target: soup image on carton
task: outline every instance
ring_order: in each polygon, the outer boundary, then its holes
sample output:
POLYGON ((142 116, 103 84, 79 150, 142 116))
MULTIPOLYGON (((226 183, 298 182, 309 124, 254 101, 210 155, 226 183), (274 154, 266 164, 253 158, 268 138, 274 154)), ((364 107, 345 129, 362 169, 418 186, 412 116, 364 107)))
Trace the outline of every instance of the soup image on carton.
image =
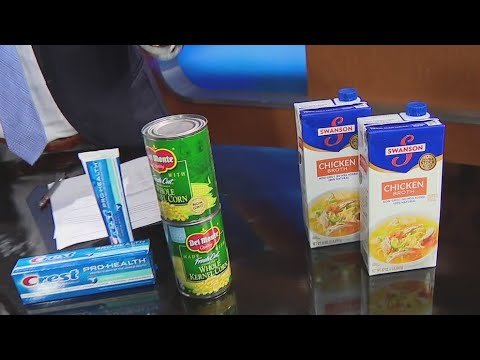
POLYGON ((359 215, 359 197, 357 191, 350 189, 347 190, 339 189, 322 195, 314 200, 310 205, 308 209, 308 213, 309 225, 313 232, 320 235, 335 237, 347 236, 358 232, 360 228, 359 215))
MULTIPOLYGON (((374 123, 359 119, 359 140, 361 231, 360 235, 361 249, 369 275, 432 267, 436 265, 436 260, 439 230, 440 207, 445 126, 438 119, 430 118, 418 121, 404 121, 393 123, 374 123)), ((407 104, 407 115, 421 113, 417 102, 407 104)), ((423 112, 426 113, 426 105, 423 103, 423 112)))
POLYGON ((309 242, 311 248, 350 242, 359 241, 360 221, 360 211, 358 187, 358 149, 357 118, 371 115, 371 109, 366 102, 359 98, 355 89, 351 88, 344 88, 339 90, 337 98, 328 100, 313 101, 294 104, 298 142, 300 178, 301 182, 304 219, 309 242))

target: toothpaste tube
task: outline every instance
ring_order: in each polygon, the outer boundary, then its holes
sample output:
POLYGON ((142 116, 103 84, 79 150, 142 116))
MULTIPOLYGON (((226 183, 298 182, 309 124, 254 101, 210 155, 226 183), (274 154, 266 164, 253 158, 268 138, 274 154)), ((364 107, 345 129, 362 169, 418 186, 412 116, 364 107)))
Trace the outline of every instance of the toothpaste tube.
POLYGON ((56 253, 19 259, 11 273, 14 282, 24 304, 29 304, 62 299, 154 284, 155 280, 154 264, 152 259, 149 239, 130 243, 68 251, 64 251, 56 253))
POLYGON ((122 181, 118 149, 104 150, 80 153, 78 155, 84 168, 85 172, 89 176, 100 211, 108 233, 111 244, 125 243, 134 241, 128 209, 126 203, 123 184, 122 181))

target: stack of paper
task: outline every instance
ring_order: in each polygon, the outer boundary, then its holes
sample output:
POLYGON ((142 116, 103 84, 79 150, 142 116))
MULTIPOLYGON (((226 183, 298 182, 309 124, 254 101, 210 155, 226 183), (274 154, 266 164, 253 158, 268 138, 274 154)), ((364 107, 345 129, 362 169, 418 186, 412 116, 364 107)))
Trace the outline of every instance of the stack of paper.
MULTIPOLYGON (((51 203, 55 228, 54 236, 58 250, 75 244, 108 236, 96 201, 90 181, 87 174, 63 180, 58 188, 51 197, 51 203)), ((133 229, 155 223, 160 221, 160 211, 147 157, 146 156, 121 164, 122 176, 124 184, 127 204, 133 229)))

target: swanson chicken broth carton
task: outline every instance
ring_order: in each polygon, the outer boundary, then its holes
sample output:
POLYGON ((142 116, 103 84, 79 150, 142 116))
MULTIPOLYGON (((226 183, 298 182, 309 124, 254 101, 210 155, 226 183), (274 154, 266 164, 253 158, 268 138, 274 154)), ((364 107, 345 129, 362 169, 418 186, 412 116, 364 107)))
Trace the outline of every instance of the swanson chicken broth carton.
POLYGON ((357 118, 371 115, 371 109, 367 103, 358 97, 356 90, 351 88, 339 89, 337 98, 333 99, 298 103, 294 104, 298 140, 299 162, 304 218, 310 246, 312 248, 350 242, 359 241, 360 217, 358 186, 358 151, 357 118))
POLYGON ((369 275, 432 267, 436 265, 439 225, 445 127, 437 118, 429 118, 425 103, 410 103, 405 114, 395 123, 376 123, 371 119, 359 119, 359 139, 361 230, 360 234, 361 250, 369 275), (417 116, 425 116, 429 119, 410 121, 417 116))

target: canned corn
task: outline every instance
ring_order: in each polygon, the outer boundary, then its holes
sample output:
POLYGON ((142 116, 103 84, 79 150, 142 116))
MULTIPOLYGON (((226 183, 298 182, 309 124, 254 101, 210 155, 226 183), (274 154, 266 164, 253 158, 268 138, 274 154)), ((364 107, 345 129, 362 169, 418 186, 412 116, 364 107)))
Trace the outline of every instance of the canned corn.
POLYGON ((163 225, 170 253, 179 291, 186 296, 196 298, 213 298, 221 295, 227 291, 231 283, 231 271, 227 246, 225 236, 222 215, 219 207, 215 214, 195 224, 185 225, 170 223, 164 220, 163 225))
POLYGON ((183 114, 164 117, 153 121, 143 127, 142 132, 147 153, 163 219, 172 222, 193 223, 216 212, 219 207, 217 186, 206 118, 198 115, 183 114))

